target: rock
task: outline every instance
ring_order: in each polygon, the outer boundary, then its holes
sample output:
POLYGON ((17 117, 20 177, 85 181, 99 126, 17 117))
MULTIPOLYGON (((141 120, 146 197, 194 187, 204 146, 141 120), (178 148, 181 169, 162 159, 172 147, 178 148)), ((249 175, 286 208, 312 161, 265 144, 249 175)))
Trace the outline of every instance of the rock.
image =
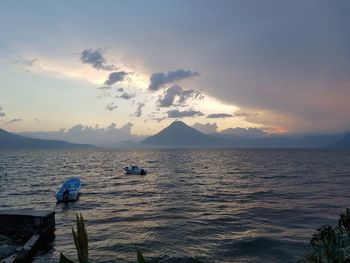
POLYGON ((16 252, 16 249, 19 247, 12 245, 1 245, 0 248, 0 260, 4 259, 8 257, 12 254, 16 252))
POLYGON ((0 234, 0 245, 8 245, 13 243, 12 239, 6 236, 0 234))

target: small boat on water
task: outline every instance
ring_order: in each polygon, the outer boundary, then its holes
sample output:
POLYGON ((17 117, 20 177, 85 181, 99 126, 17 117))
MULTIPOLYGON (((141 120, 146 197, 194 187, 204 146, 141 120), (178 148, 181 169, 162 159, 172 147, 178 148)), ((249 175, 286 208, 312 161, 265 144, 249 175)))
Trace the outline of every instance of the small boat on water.
POLYGON ((142 175, 146 175, 147 171, 146 170, 135 165, 130 165, 125 167, 124 168, 125 174, 129 174, 142 175))
POLYGON ((56 193, 55 196, 58 202, 63 202, 74 201, 78 198, 80 187, 81 189, 81 183, 79 178, 77 177, 73 177, 68 179, 67 179, 56 193))

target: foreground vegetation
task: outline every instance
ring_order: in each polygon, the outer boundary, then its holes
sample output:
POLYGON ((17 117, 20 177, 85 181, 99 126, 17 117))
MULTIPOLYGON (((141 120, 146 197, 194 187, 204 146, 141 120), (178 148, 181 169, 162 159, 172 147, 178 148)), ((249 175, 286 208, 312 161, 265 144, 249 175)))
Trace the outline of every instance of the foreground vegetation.
MULTIPOLYGON (((77 230, 76 232, 72 226, 72 231, 74 242, 77 252, 78 258, 78 262, 81 263, 88 263, 89 259, 88 254, 88 238, 85 226, 85 222, 83 217, 80 213, 80 215, 76 215, 76 220, 77 230)), ((141 252, 136 248, 136 253, 137 262, 140 263, 146 263, 146 261, 141 252)), ((77 263, 67 257, 62 253, 60 255, 60 259, 59 263, 77 263)))
POLYGON ((345 213, 341 214, 337 225, 333 227, 328 225, 325 225, 318 229, 316 231, 311 238, 308 250, 303 259, 298 262, 303 263, 350 263, 350 210, 347 208, 345 213))
MULTIPOLYGON (((337 225, 333 227, 328 225, 325 225, 315 231, 311 239, 307 252, 298 263, 350 263, 350 209, 346 209, 345 213, 341 214, 337 225)), ((72 227, 73 240, 77 251, 78 259, 78 263, 88 263, 89 260, 88 255, 88 238, 83 217, 81 214, 76 216, 77 231, 72 227)), ((147 263, 141 252, 136 247, 136 258, 138 263, 147 263)), ((61 253, 59 263, 76 263, 61 253)))

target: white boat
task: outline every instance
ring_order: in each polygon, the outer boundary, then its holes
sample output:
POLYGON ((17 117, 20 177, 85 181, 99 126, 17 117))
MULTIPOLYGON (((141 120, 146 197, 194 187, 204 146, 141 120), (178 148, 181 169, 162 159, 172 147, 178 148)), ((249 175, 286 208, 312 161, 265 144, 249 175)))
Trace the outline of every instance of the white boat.
POLYGON ((125 174, 129 174, 142 175, 146 175, 147 171, 144 169, 134 165, 130 165, 125 167, 124 168, 125 174))
POLYGON ((80 179, 76 177, 72 177, 72 178, 67 179, 56 193, 55 196, 58 202, 63 202, 74 201, 78 198, 80 187, 81 189, 81 184, 80 179))

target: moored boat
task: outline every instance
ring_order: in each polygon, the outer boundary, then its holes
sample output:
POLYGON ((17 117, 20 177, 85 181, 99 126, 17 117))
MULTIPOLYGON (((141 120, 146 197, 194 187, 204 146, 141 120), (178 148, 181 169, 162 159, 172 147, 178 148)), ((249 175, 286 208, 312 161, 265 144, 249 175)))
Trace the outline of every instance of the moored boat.
POLYGON ((75 201, 78 197, 81 186, 81 183, 79 178, 77 177, 74 177, 67 179, 62 185, 58 191, 56 192, 55 196, 58 202, 62 202, 75 201))
POLYGON ((146 175, 147 171, 146 170, 135 165, 130 165, 125 167, 124 168, 125 174, 129 174, 142 175, 146 175))

